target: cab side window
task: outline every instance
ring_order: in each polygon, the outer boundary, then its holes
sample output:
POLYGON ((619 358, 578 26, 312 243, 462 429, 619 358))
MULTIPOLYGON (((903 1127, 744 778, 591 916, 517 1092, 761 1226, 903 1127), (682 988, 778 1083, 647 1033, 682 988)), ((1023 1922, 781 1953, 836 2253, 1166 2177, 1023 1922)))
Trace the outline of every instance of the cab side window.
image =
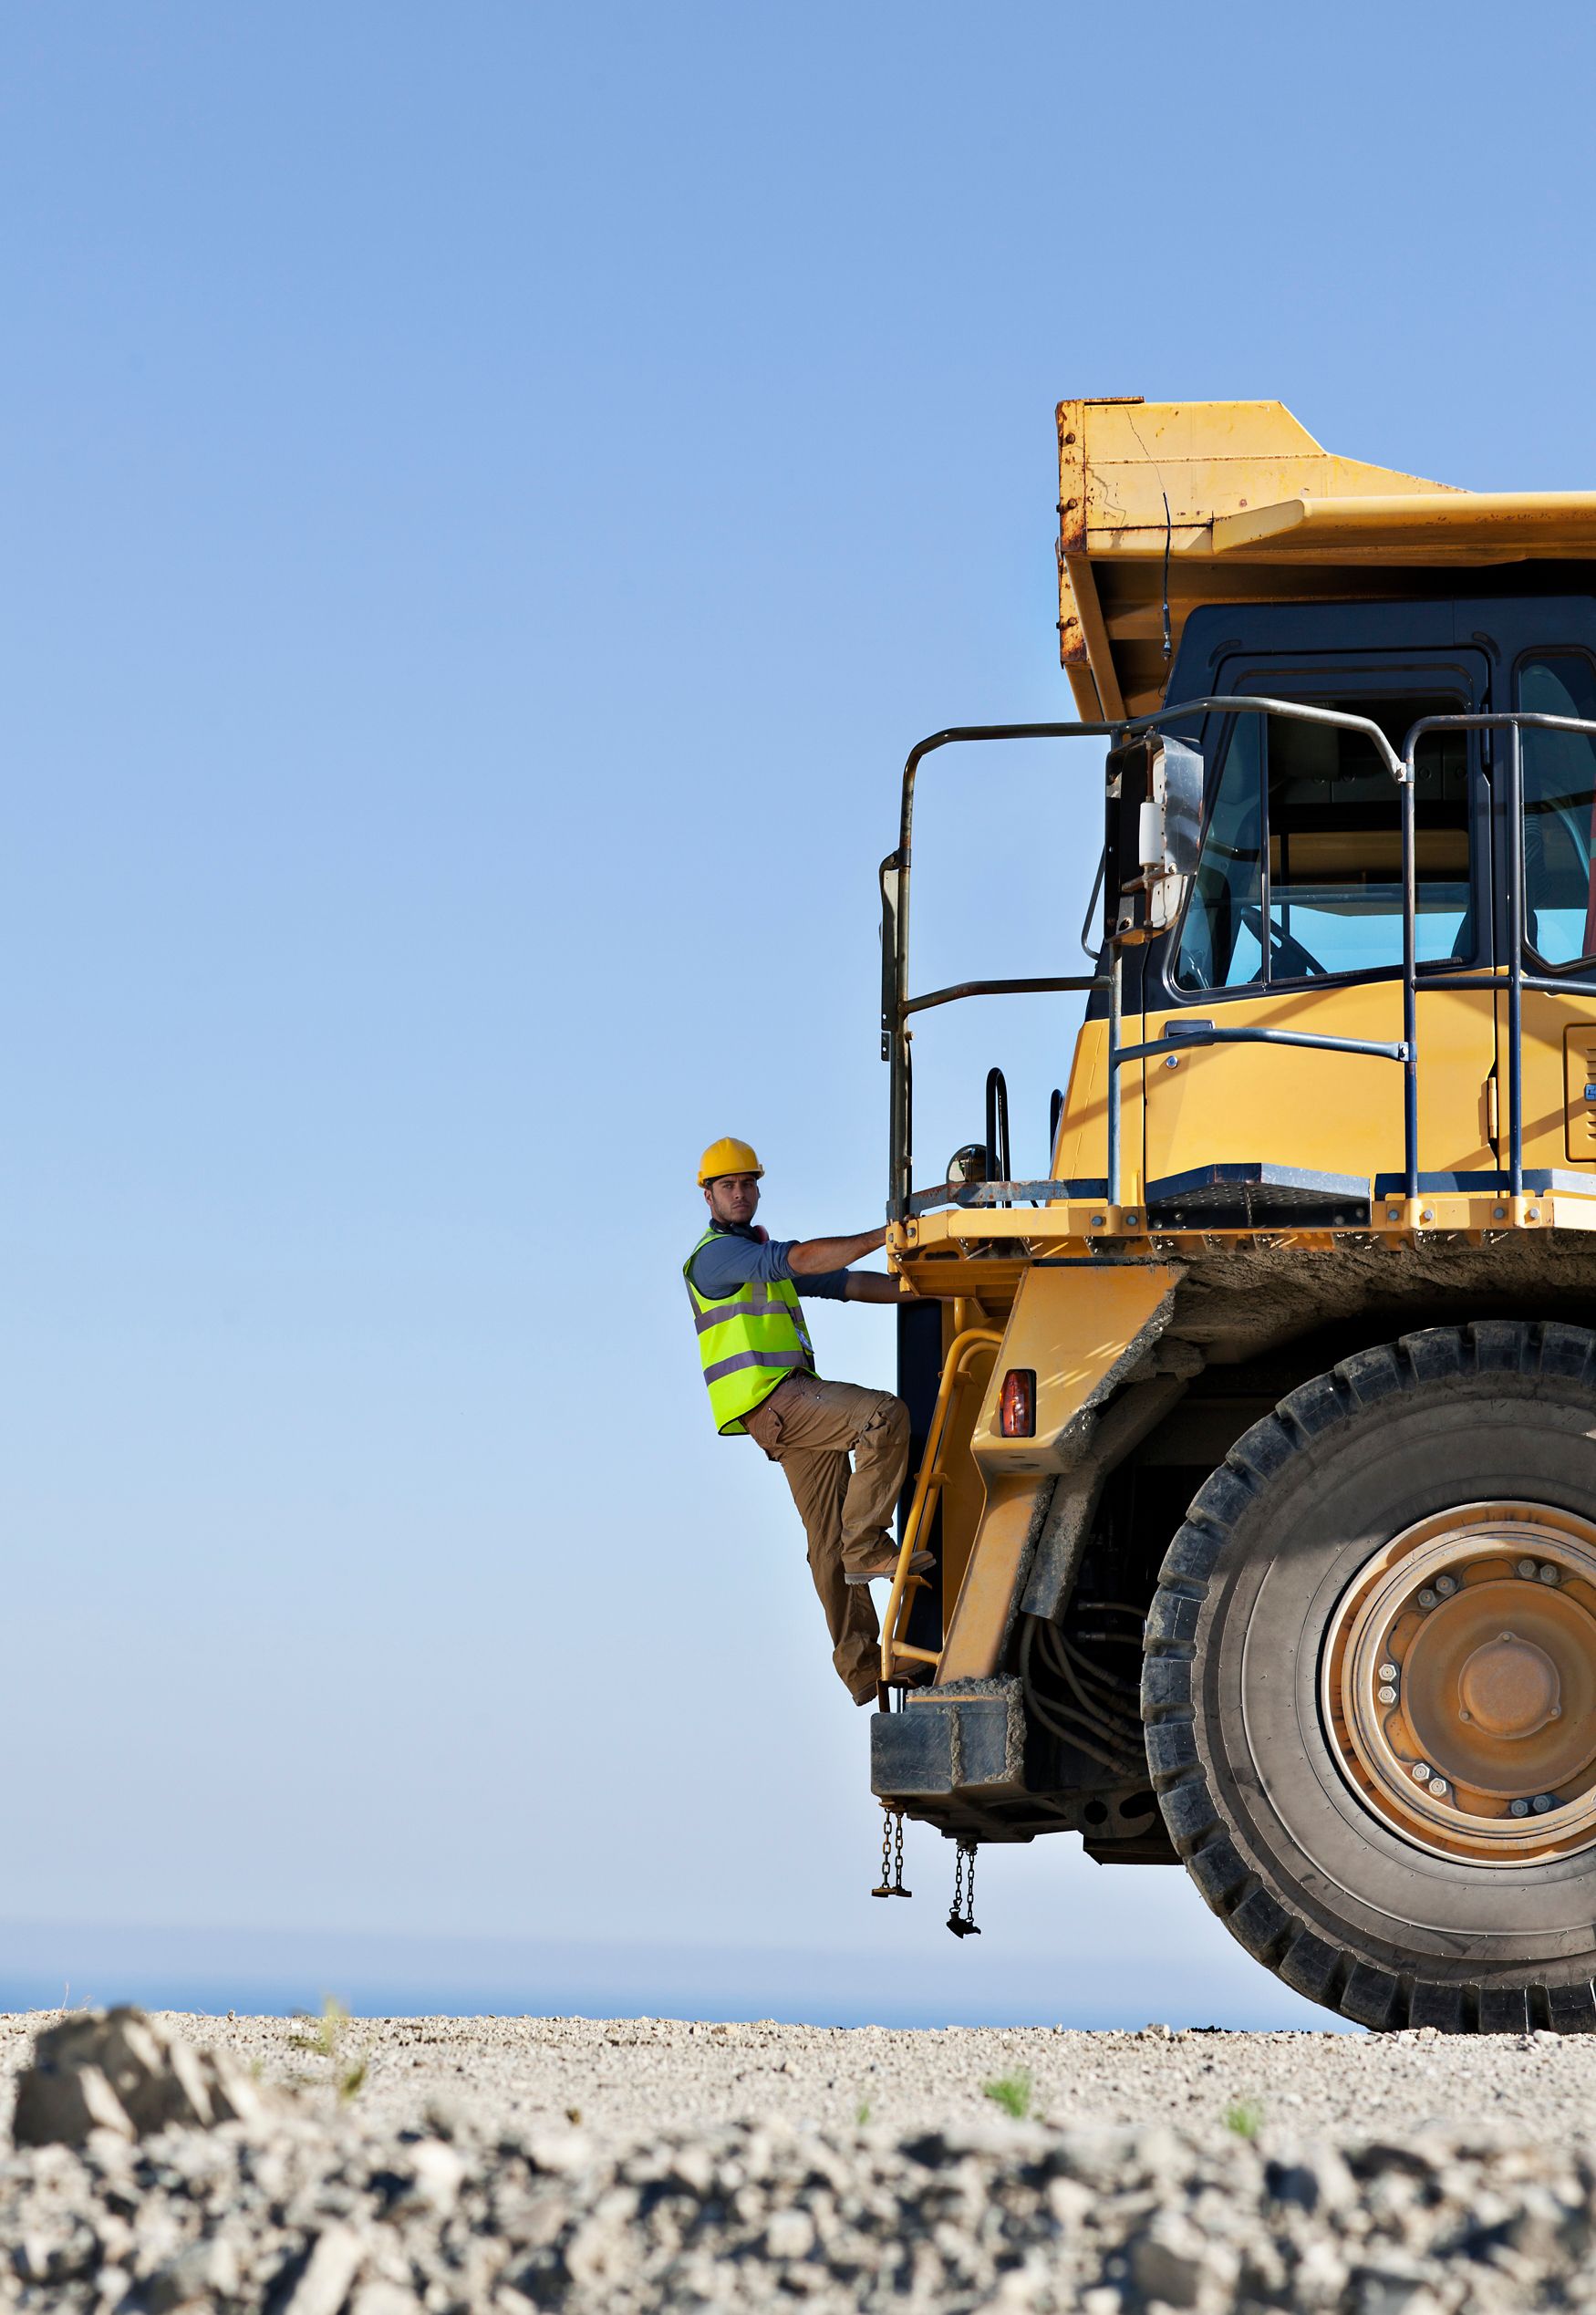
MULTIPOLYGON (((1401 812, 1395 782, 1370 740, 1363 733, 1285 717, 1238 717, 1218 783, 1176 956, 1175 985, 1191 991, 1383 971, 1399 966, 1402 954, 1401 812)), ((1416 761, 1415 798, 1418 958, 1422 963, 1469 959, 1473 953, 1466 734, 1437 732, 1421 738, 1416 761)), ((1419 717, 1456 710, 1454 699, 1386 696, 1324 702, 1376 722, 1396 746, 1419 717)))
POLYGON ((1232 727, 1187 911, 1175 971, 1176 986, 1195 991, 1249 985, 1262 978, 1262 717, 1239 716, 1232 727))
MULTIPOLYGON (((1591 735, 1526 728, 1522 735, 1525 930, 1528 946, 1549 967, 1568 966, 1596 955, 1596 885, 1592 885, 1596 832, 1596 746, 1591 735)), ((1582 655, 1559 652, 1527 663, 1519 673, 1519 706, 1527 711, 1584 720, 1596 720, 1596 671, 1582 655)))

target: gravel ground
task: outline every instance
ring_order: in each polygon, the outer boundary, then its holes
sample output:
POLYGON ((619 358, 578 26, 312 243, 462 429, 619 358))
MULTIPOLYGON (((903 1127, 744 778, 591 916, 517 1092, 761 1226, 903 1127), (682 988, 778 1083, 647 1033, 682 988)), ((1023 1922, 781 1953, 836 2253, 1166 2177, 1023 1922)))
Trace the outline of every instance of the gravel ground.
MULTIPOLYGON (((167 2127, 134 2144, 99 2126, 83 2146, 0 2147, 0 2309, 140 2315, 651 2315, 697 2309, 910 2315, 1154 2315, 1186 2307, 1201 2315, 1518 2315, 1521 2310, 1596 2310, 1596 2042, 1197 2032, 900 2031, 537 2019, 354 2020, 322 2039, 292 2020, 165 2017, 161 2032, 237 2053, 262 2080, 295 2088, 222 2128, 167 2127), (1029 2120, 1007 2120, 982 2084, 1026 2074, 1033 2084, 1029 2120)), ((0 2062, 15 2073, 51 2014, 0 2022, 0 2062)))
MULTIPOLYGON (((750 2120, 851 2131, 866 2104, 872 2124, 898 2133, 980 2122, 994 2112, 982 2085, 1022 2070, 1032 2077, 1032 2116, 1067 2130, 1171 2123, 1199 2135, 1219 2128, 1233 2103, 1258 2101, 1271 2124, 1333 2139, 1487 2125, 1516 2137, 1596 2143, 1596 2038, 1390 2036, 1200 2031, 1106 2033, 1043 2030, 834 2030, 786 2025, 491 2018, 350 2020, 334 2061, 292 2048, 305 2026, 280 2019, 166 2016, 159 2022, 191 2040, 232 2050, 272 2081, 323 2081, 365 2060, 366 2080, 350 2105, 362 2122, 389 2127, 421 2126, 430 2107, 457 2113, 482 2130, 564 2127, 575 2112, 585 2127, 610 2137, 750 2120)), ((0 2025, 0 2065, 8 2076, 26 2061, 35 2033, 53 2014, 9 2016, 0 2025)))

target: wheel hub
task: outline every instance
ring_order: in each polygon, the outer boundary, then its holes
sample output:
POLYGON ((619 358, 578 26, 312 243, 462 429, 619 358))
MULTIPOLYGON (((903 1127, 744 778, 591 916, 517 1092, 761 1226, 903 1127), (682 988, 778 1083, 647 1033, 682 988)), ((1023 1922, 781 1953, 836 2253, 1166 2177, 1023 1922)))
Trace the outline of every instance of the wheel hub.
POLYGON ((1417 1523, 1373 1557, 1338 1604, 1326 1635, 1321 1703, 1339 1768, 1365 1807, 1406 1838, 1440 1853, 1508 1865, 1548 1860, 1596 1845, 1596 1526, 1550 1507, 1516 1503, 1467 1505, 1417 1523))
POLYGON ((1466 1659, 1458 1678, 1459 1722, 1476 1724, 1489 1738, 1513 1741, 1533 1735, 1560 1712, 1560 1679, 1554 1658, 1537 1644, 1506 1629, 1497 1639, 1482 1643, 1466 1659))

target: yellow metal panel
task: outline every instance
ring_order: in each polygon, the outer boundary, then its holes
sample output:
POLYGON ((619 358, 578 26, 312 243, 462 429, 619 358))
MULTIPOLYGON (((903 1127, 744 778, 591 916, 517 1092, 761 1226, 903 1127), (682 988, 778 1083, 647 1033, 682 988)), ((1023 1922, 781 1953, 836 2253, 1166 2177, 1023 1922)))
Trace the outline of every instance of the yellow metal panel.
MULTIPOLYGON (((1596 1163, 1596 1121, 1583 1095, 1586 1083, 1596 1083, 1596 1074, 1583 1074, 1587 1056, 1596 1062, 1596 1032, 1589 992, 1558 993, 1526 989, 1523 997, 1523 1107, 1524 1164, 1530 1168, 1563 1168, 1570 1163, 1596 1163)), ((1506 1048, 1507 999, 1498 999, 1506 1048)), ((1507 1090, 1504 1073, 1501 1105, 1505 1149, 1507 1090)))
POLYGON ((1170 1303, 1181 1272, 1168 1263, 1031 1269, 1021 1281, 974 1429, 970 1450, 990 1486, 1000 1474, 1056 1472, 1076 1459, 1083 1434, 1090 1429, 1090 1411, 1115 1390, 1124 1371, 1141 1354, 1142 1339, 1170 1303), (1003 1374, 1014 1366, 1036 1373, 1036 1434, 1029 1439, 1004 1439, 998 1431, 998 1400, 1003 1374))
POLYGON ((1383 599, 1413 586, 1404 566, 1474 565, 1536 557, 1596 558, 1596 493, 1474 493, 1326 452, 1279 402, 1153 403, 1122 399, 1060 403, 1060 649, 1082 715, 1148 712, 1162 702, 1169 666, 1162 649, 1166 553, 1171 634, 1177 643, 1187 613, 1199 604, 1284 599, 1383 599))
POLYGON ((1311 556, 1327 549, 1353 549, 1360 559, 1400 551, 1427 563, 1478 556, 1487 559, 1588 555, 1596 551, 1596 492, 1549 493, 1456 493, 1429 495, 1384 493, 1329 498, 1303 494, 1212 518, 1211 541, 1213 553, 1288 551, 1311 556))
MULTIPOLYGON (((1107 1130, 1106 1080, 1107 1022, 1100 1020, 1083 1023, 1077 1037, 1052 1161, 1054 1179, 1105 1179, 1107 1165, 1107 1130)), ((1132 1205, 1142 1200, 1141 1123, 1144 1072, 1134 1062, 1120 1070, 1122 1200, 1132 1205)))
POLYGON ((1104 1098, 1107 1023, 1102 1021, 1084 1023, 1077 1035, 1052 1162, 1056 1180, 1102 1177, 1106 1164, 1106 1115, 1104 1098))
MULTIPOLYGON (((1189 1048, 1176 1040, 1166 1059, 1150 1057, 1146 1064, 1146 1170, 1150 1183, 1210 1164, 1257 1161, 1360 1177, 1403 1169, 1403 1072, 1392 1060, 1280 1046, 1238 1045, 1189 1048)), ((1487 1085, 1495 1060, 1494 1001, 1490 991, 1444 991, 1431 985, 1418 996, 1421 1170, 1476 1172, 1498 1162, 1487 1137, 1487 1085)), ((1210 1020, 1215 1026, 1290 1028, 1302 1033, 1395 1043, 1402 1037, 1402 996, 1396 982, 1384 982, 1201 1002, 1201 1006, 1146 1015, 1146 1039, 1159 1039, 1166 1021, 1210 1020)))
POLYGON ((1091 1427, 1091 1409, 1107 1400, 1167 1314, 1181 1272, 1172 1264, 1031 1270, 1022 1281, 974 1433, 971 1452, 985 1481, 985 1504, 948 1629, 937 1681, 989 1677, 995 1671, 1011 1615, 1026 1540, 1054 1474, 1079 1448, 1091 1427), (1031 1366, 1037 1374, 1037 1438, 1005 1441, 996 1435, 996 1401, 1001 1376, 1010 1365, 1031 1366))
POLYGON ((1082 483, 1073 534, 1068 514, 1060 519, 1064 551, 1163 553, 1166 529, 1174 554, 1213 552, 1209 529, 1216 519, 1293 501, 1377 496, 1394 501, 1466 497, 1436 482, 1328 453, 1281 404, 1255 402, 1077 405, 1082 483))
MULTIPOLYGON (((1084 554, 1063 557, 1063 568, 1074 607, 1073 625, 1075 632, 1074 664, 1083 659, 1090 665, 1102 713, 1087 720, 1102 721, 1122 719, 1127 711, 1114 666, 1089 557, 1084 554)), ((1073 663, 1066 654, 1065 665, 1073 663)))
POLYGON ((1566 1156, 1573 1163, 1596 1163, 1596 1024, 1587 1023, 1568 1026, 1564 1033, 1565 1061, 1566 1156))
POLYGON ((968 1568, 936 1675, 937 1687, 959 1679, 990 1677, 995 1672, 1012 1609, 1026 1542, 1038 1505, 1039 1491, 1047 1483, 1030 1477, 1004 1480, 989 1491, 977 1547, 968 1568))

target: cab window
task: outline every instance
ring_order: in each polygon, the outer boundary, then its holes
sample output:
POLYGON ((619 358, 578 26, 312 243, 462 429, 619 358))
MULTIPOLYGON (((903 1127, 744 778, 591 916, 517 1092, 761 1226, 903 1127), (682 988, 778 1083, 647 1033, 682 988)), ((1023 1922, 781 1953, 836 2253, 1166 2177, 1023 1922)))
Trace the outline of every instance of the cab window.
MULTIPOLYGON (((1175 985, 1194 991, 1382 971, 1400 965, 1402 953, 1401 809, 1394 780, 1365 735, 1285 717, 1239 716, 1230 730, 1176 955, 1175 985)), ((1435 732, 1418 744, 1415 798, 1418 960, 1435 963, 1473 956, 1466 733, 1435 732)), ((1457 711, 1456 699, 1386 696, 1323 702, 1373 720, 1397 746, 1420 716, 1457 711)))
MULTIPOLYGON (((1592 881, 1596 808, 1596 754, 1591 735, 1526 729, 1522 735, 1525 936, 1529 947, 1547 966, 1564 967, 1596 955, 1596 893, 1592 881)), ((1583 655, 1560 652, 1529 662, 1519 672, 1519 706, 1530 711, 1596 721, 1596 673, 1583 655)))

